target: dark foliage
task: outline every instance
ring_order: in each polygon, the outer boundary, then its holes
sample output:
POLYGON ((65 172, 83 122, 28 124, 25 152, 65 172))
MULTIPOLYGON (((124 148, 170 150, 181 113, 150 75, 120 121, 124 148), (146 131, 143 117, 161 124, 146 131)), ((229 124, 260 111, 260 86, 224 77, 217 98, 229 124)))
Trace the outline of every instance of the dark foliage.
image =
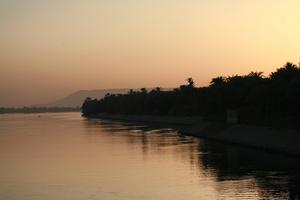
POLYGON ((281 125, 292 125, 299 124, 300 120, 300 68, 292 63, 288 63, 283 67, 278 69, 267 77, 264 77, 262 72, 253 72, 243 76, 237 75, 226 77, 221 77, 213 78, 209 86, 205 87, 195 88, 193 78, 186 79, 188 83, 177 88, 172 91, 162 91, 158 88, 148 91, 143 87, 140 92, 131 90, 126 94, 112 95, 108 94, 101 100, 87 98, 82 106, 82 112, 84 116, 89 116, 101 113, 121 114, 152 115, 193 116, 201 116, 207 119, 224 121, 228 110, 233 110, 238 113, 239 121, 243 123, 247 123, 281 125))

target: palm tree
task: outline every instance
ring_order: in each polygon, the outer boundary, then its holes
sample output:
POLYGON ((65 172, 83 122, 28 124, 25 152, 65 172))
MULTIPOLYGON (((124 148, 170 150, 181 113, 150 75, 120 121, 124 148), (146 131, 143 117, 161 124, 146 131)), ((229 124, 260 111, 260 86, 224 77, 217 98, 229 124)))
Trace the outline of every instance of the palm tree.
POLYGON ((289 62, 283 67, 276 70, 278 71, 271 73, 270 77, 273 81, 274 80, 291 81, 293 78, 298 77, 300 76, 300 68, 296 65, 290 62, 289 62))
POLYGON ((226 82, 226 78, 221 76, 219 77, 213 78, 210 83, 210 87, 217 87, 224 86, 226 82))
POLYGON ((141 92, 143 93, 147 93, 147 89, 145 88, 141 88, 141 92))
POLYGON ((263 78, 264 76, 263 77, 263 72, 252 72, 254 71, 251 72, 246 76, 251 77, 263 78))
POLYGON ((194 80, 190 77, 191 78, 187 78, 188 86, 190 87, 194 87, 195 85, 194 80))

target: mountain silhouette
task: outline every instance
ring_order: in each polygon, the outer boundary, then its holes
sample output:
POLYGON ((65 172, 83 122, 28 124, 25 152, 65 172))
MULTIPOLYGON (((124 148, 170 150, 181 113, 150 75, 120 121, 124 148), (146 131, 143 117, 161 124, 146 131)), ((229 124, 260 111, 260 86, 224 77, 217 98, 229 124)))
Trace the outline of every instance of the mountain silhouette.
POLYGON ((41 106, 50 107, 79 107, 81 106, 83 101, 88 97, 100 99, 104 97, 106 93, 115 94, 123 94, 128 92, 130 90, 128 89, 99 89, 95 90, 80 90, 68 95, 53 102, 48 103, 41 106))
MULTIPOLYGON (((57 100, 46 104, 38 105, 40 107, 80 107, 86 98, 89 97, 93 99, 99 99, 103 98, 106 94, 125 94, 129 92, 131 90, 129 89, 126 88, 122 89, 106 89, 86 90, 80 90, 61 98, 57 100)), ((162 89, 165 90, 170 90, 168 89, 162 89)), ((138 90, 140 89, 135 89, 138 90)))

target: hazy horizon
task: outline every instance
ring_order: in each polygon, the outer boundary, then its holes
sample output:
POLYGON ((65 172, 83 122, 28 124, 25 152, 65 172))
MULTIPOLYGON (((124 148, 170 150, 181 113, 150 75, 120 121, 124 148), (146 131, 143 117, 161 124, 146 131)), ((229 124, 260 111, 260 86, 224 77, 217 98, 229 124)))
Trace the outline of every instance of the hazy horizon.
POLYGON ((266 75, 290 61, 296 63, 300 62, 300 29, 298 25, 300 2, 296 0, 257 0, 249 1, 227 0, 198 1, 192 0, 180 0, 176 1, 166 0, 126 0, 97 1, 41 0, 0 0, 0 106, 16 106, 31 105, 50 102, 79 90, 153 87, 158 86, 168 88, 177 87, 184 82, 187 77, 193 77, 198 86, 207 85, 211 78, 222 75, 245 74, 251 71, 263 71, 266 75))

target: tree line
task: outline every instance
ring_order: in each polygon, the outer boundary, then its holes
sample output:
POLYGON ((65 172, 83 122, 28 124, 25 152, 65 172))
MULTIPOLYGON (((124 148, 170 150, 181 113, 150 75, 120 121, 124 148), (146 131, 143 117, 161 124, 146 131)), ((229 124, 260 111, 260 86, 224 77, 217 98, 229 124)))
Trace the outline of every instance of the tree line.
POLYGON ((143 88, 139 91, 130 90, 127 94, 107 94, 103 99, 95 99, 87 98, 82 105, 82 114, 87 117, 102 113, 118 114, 141 115, 159 115, 182 116, 199 116, 209 120, 225 121, 228 111, 232 110, 236 112, 240 123, 270 124, 287 126, 300 124, 300 67, 292 63, 288 62, 282 67, 273 72, 268 76, 264 76, 262 72, 252 72, 246 75, 221 76, 212 79, 208 87, 196 87, 192 78, 188 78, 186 84, 169 91, 163 91, 158 87, 149 91, 143 88))

